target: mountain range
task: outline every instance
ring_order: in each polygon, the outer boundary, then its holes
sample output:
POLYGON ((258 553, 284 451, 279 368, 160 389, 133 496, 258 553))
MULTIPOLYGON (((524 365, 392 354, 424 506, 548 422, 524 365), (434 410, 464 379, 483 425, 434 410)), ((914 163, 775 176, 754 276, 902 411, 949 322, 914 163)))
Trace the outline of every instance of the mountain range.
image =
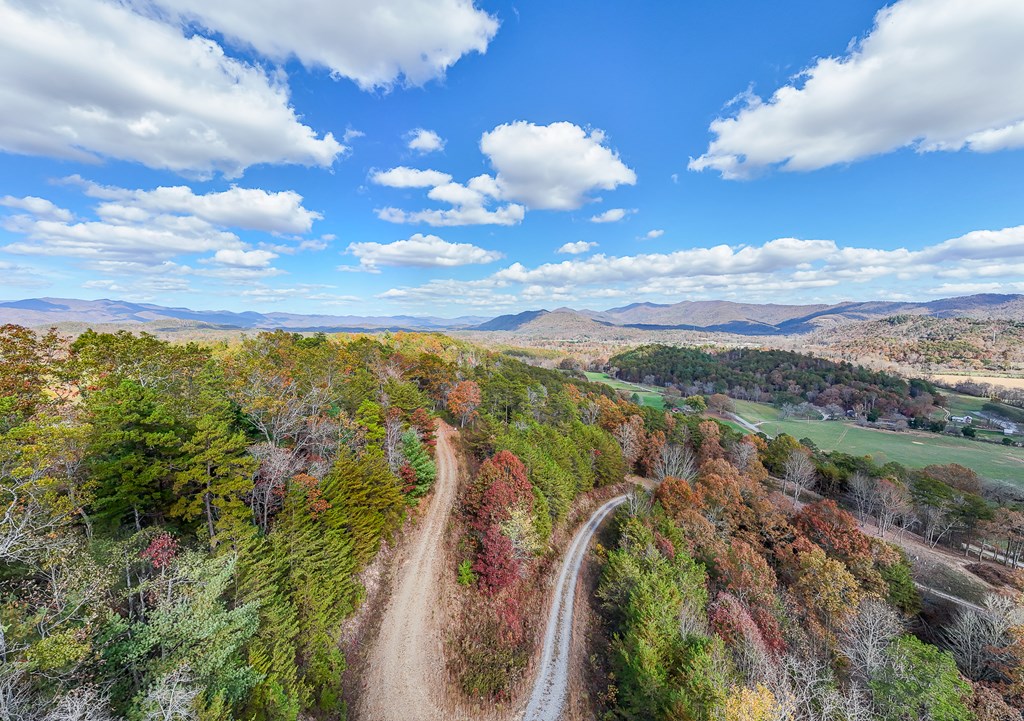
POLYGON ((467 316, 444 318, 429 316, 376 316, 241 312, 179 308, 117 300, 82 300, 41 297, 0 303, 0 323, 12 323, 36 327, 68 323, 89 324, 144 324, 168 322, 224 329, 282 329, 299 331, 414 330, 453 330, 531 332, 539 329, 584 332, 617 327, 644 330, 693 330, 749 335, 798 335, 843 324, 901 315, 1024 320, 1024 295, 982 294, 923 302, 877 301, 806 305, 757 304, 726 301, 685 301, 673 304, 635 303, 602 311, 561 308, 550 311, 542 309, 495 317, 467 316))

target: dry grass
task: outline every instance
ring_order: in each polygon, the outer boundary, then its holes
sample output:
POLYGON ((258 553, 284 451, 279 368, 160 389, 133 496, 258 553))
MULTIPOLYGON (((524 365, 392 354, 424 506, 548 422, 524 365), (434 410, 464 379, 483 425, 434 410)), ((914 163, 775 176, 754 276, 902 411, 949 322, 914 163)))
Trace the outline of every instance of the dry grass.
POLYGON ((986 383, 995 386, 1001 386, 1006 388, 1019 389, 1024 389, 1024 378, 1018 377, 986 376, 971 374, 932 374, 931 377, 940 383, 954 386, 958 383, 965 382, 986 383))

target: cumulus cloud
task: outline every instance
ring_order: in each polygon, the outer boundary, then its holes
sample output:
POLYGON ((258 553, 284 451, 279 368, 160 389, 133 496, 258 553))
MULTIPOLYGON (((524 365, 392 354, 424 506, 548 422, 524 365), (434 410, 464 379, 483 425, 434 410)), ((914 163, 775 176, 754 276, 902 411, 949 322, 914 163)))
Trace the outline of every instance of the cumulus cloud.
POLYGON ((150 214, 170 213, 194 216, 219 226, 241 228, 276 233, 304 233, 310 230, 314 221, 323 217, 319 212, 308 210, 303 205, 303 197, 294 191, 269 192, 263 189, 233 187, 226 191, 198 195, 188 186, 158 187, 152 190, 130 189, 100 185, 84 180, 78 176, 71 176, 62 182, 80 185, 88 196, 107 201, 98 206, 97 213, 104 218, 125 217, 143 221, 150 214))
POLYGON ((350 243, 346 251, 359 259, 361 268, 373 272, 380 266, 420 267, 454 267, 475 264, 486 264, 502 258, 503 254, 497 251, 484 249, 468 243, 452 243, 434 235, 414 234, 408 239, 385 244, 373 242, 350 243))
POLYGON ((213 261, 220 264, 248 268, 264 268, 269 266, 271 261, 278 256, 272 252, 264 250, 221 249, 214 254, 213 261))
POLYGON ((597 242, 578 241, 576 242, 568 242, 559 247, 556 252, 562 254, 570 254, 575 255, 585 253, 598 246, 597 242))
POLYGON ((49 200, 33 196, 27 196, 19 198, 8 195, 0 198, 0 206, 23 210, 35 217, 58 221, 69 221, 73 219, 73 213, 57 206, 49 200))
POLYGON ((370 181, 375 184, 396 188, 418 188, 435 187, 449 183, 452 179, 451 175, 434 170, 426 170, 410 168, 405 166, 399 166, 385 171, 373 171, 370 175, 370 181))
POLYGON ((255 48, 260 54, 278 61, 294 57, 309 68, 326 68, 334 74, 352 79, 363 89, 386 88, 400 81, 410 85, 420 85, 441 76, 465 54, 472 52, 484 53, 498 29, 497 19, 476 7, 473 0, 304 0, 283 4, 274 0, 153 0, 157 5, 186 22, 193 21, 222 34, 236 43, 255 48))
POLYGON ((187 275, 215 279, 223 283, 244 284, 285 273, 271 263, 281 255, 326 246, 326 240, 286 236, 291 243, 263 244, 255 249, 233 231, 239 228, 275 233, 305 232, 320 215, 303 207, 301 196, 289 190, 277 193, 233 187, 228 191, 199 194, 186 187, 161 187, 151 190, 102 186, 75 176, 63 179, 63 184, 81 188, 85 195, 98 201, 93 210, 96 219, 77 218, 44 198, 0 198, 0 206, 25 212, 0 217, 0 227, 20 237, 2 247, 6 253, 73 259, 79 267, 114 278, 93 278, 89 289, 133 288, 132 298, 161 293, 190 291, 187 275), (197 267, 186 264, 197 260, 197 267))
MULTIPOLYGON (((567 122, 541 126, 521 121, 499 126, 481 137, 481 149, 489 158, 497 174, 476 176, 465 183, 454 182, 451 175, 433 170, 420 170, 401 166, 371 173, 370 182, 396 188, 429 187, 428 198, 453 207, 410 211, 390 206, 376 209, 379 219, 395 223, 424 223, 433 226, 448 226, 485 224, 514 225, 522 222, 527 208, 567 210, 577 208, 590 199, 589 192, 600 189, 611 190, 619 185, 636 183, 635 173, 623 164, 616 154, 604 145, 604 134, 598 130, 587 131, 567 122)), ((633 210, 614 209, 594 218, 608 217, 594 222, 614 222, 633 210)))
MULTIPOLYGON (((486 175, 476 176, 464 184, 452 182, 451 177, 445 174, 437 173, 433 179, 437 181, 427 194, 429 199, 452 205, 447 209, 427 209, 419 211, 407 211, 389 206, 376 210, 379 219, 395 223, 424 223, 435 227, 491 224, 508 226, 520 223, 525 216, 525 207, 512 203, 491 208, 500 193, 493 177, 486 175)), ((427 178, 420 175, 409 175, 409 168, 398 167, 382 173, 391 182, 426 182, 427 178)), ((412 171, 416 173, 436 173, 436 171, 412 171)))
POLYGON ((716 135, 705 154, 689 162, 690 170, 716 170, 726 178, 744 178, 773 165, 789 171, 808 171, 909 147, 919 152, 969 150, 985 152, 1024 147, 1024 95, 1020 91, 1020 78, 1024 77, 1024 4, 1016 0, 987 0, 978 3, 959 0, 901 0, 878 11, 872 31, 843 56, 820 59, 765 101, 751 93, 744 94, 743 106, 735 116, 714 120, 709 129, 716 135))
POLYGON ((623 220, 628 214, 637 212, 634 210, 628 210, 620 208, 613 208, 591 217, 589 222, 598 223, 611 223, 623 220))
POLYGON ((0 150, 94 162, 106 157, 134 161, 150 167, 201 175, 219 172, 235 177, 252 165, 262 163, 293 163, 329 167, 346 148, 329 133, 321 136, 300 121, 290 103, 288 88, 281 76, 271 76, 261 67, 228 57, 217 43, 197 35, 185 38, 180 29, 139 14, 125 4, 101 0, 55 0, 45 3, 0 2, 0 87, 4 87, 0 111, 0 150))
POLYGON ((647 240, 656 239, 664 235, 665 231, 662 229, 652 229, 645 234, 641 239, 647 240))
POLYGON ((634 185, 637 175, 621 161, 617 153, 606 146, 604 132, 594 129, 589 131, 568 122, 556 122, 546 126, 520 121, 499 126, 482 136, 480 146, 496 172, 496 182, 504 199, 522 203, 531 209, 574 210, 591 199, 589 194, 596 190, 612 190, 621 185, 634 185))
POLYGON ((408 135, 407 147, 411 150, 423 154, 444 150, 445 142, 435 131, 417 128, 408 135))

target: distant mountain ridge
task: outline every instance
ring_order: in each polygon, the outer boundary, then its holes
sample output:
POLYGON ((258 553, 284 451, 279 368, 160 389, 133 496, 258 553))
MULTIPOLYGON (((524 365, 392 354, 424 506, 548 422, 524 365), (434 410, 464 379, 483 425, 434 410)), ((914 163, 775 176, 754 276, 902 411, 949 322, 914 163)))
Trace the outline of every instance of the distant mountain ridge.
POLYGON ((729 301, 685 301, 673 304, 636 303, 603 311, 576 311, 562 307, 553 311, 542 310, 498 317, 478 326, 474 330, 524 331, 540 323, 550 327, 553 319, 544 317, 549 314, 564 316, 571 314, 588 319, 600 325, 652 330, 691 330, 749 335, 779 335, 802 334, 845 323, 872 320, 898 315, 1024 320, 1024 295, 994 294, 980 294, 925 302, 882 301, 848 302, 833 304, 794 305, 737 303, 729 301))
POLYGON ((37 298, 0 303, 0 323, 12 323, 29 326, 42 326, 61 323, 110 324, 132 324, 171 320, 193 322, 210 326, 243 329, 282 329, 300 331, 367 329, 372 330, 437 330, 471 327, 488 319, 480 316, 465 316, 448 319, 436 317, 300 314, 278 312, 262 313, 252 311, 240 312, 166 307, 153 304, 104 299, 95 301, 54 298, 37 298))
POLYGON ((257 330, 278 328, 296 331, 418 330, 457 330, 523 332, 589 332, 618 328, 645 330, 687 330, 763 336, 804 334, 852 322, 869 321, 897 315, 913 315, 933 317, 1024 320, 1024 295, 981 294, 923 302, 877 301, 798 305, 738 303, 730 301, 684 301, 673 304, 640 302, 602 311, 559 308, 552 311, 542 309, 495 317, 467 316, 444 318, 429 316, 375 316, 244 312, 200 310, 118 300, 82 300, 55 298, 34 298, 0 303, 0 322, 38 327, 66 323, 97 324, 138 324, 170 321, 230 329, 257 330))

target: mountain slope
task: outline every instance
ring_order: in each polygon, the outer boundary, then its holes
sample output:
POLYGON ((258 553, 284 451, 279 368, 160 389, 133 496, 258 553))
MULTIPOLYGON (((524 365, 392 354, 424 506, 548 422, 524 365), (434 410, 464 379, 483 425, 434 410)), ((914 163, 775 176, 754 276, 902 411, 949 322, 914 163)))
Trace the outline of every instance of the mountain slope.
POLYGON ((252 311, 240 312, 165 307, 151 304, 105 299, 92 301, 55 298, 39 298, 0 303, 0 322, 36 326, 73 322, 99 324, 129 324, 168 320, 186 321, 225 327, 248 329, 331 330, 356 329, 404 329, 435 330, 470 326, 487 319, 474 316, 467 316, 451 319, 433 317, 300 314, 278 312, 262 313, 252 311))

